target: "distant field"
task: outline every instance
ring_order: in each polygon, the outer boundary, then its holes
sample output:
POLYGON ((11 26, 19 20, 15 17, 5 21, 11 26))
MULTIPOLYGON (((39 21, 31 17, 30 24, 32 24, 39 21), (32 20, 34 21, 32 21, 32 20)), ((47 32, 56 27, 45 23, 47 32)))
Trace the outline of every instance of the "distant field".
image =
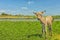
MULTIPOLYGON (((0 21, 0 40, 44 40, 44 38, 42 38, 41 33, 41 24, 37 21, 29 21, 31 22, 27 21, 20 21, 16 22, 10 21, 0 21)), ((52 26, 53 30, 53 38, 52 36, 51 40, 60 40, 60 21, 54 21, 53 24, 53 28, 52 26)))
POLYGON ((1 14, 0 18, 34 18, 31 16, 8 16, 4 15, 2 16, 1 14))
POLYGON ((19 16, 0 16, 0 18, 19 18, 19 16))
MULTIPOLYGON (((0 15, 0 18, 36 18, 36 16, 33 16, 29 15, 31 16, 27 15, 23 16, 19 16, 9 15, 0 15)), ((60 16, 58 15, 52 17, 55 19, 60 19, 60 16)), ((45 17, 46 17, 46 16, 45 15, 45 17)))

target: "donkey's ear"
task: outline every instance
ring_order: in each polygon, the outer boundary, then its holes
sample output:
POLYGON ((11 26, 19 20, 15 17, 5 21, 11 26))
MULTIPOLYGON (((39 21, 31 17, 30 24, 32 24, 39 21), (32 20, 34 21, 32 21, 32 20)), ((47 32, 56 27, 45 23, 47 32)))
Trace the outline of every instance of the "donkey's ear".
POLYGON ((44 14, 43 10, 41 13, 42 14, 44 14))
POLYGON ((33 14, 36 14, 34 11, 33 14))
POLYGON ((33 13, 35 13, 34 11, 33 13))
POLYGON ((46 12, 46 10, 43 11, 46 12))
POLYGON ((43 14, 47 11, 45 10, 41 12, 43 14))

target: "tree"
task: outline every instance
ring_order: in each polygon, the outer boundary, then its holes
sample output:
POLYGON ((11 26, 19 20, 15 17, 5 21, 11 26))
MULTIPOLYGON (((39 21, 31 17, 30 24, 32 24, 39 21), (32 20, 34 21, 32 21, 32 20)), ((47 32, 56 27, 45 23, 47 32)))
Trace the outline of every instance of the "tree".
POLYGON ((3 12, 1 15, 7 15, 5 16, 9 15, 3 12))

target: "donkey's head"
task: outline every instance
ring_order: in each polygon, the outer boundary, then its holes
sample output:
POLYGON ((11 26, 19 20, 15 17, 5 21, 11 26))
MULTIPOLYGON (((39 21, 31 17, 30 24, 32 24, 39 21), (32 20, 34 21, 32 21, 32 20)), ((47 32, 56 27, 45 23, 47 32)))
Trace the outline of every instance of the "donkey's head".
POLYGON ((40 11, 42 12, 32 12, 37 16, 42 16, 42 13, 43 15, 45 11, 40 11))
POLYGON ((34 12, 34 13, 37 17, 38 21, 41 17, 42 19, 42 16, 43 12, 34 12))

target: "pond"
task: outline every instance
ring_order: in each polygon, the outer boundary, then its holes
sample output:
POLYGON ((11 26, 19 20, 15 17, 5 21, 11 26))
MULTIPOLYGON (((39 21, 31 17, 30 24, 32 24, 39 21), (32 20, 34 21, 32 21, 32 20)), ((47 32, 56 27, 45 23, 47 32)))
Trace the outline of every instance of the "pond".
MULTIPOLYGON (((0 18, 0 21, 38 21, 37 18, 33 19, 29 19, 21 18, 0 18)), ((60 19, 54 19, 54 21, 60 21, 60 19)))

